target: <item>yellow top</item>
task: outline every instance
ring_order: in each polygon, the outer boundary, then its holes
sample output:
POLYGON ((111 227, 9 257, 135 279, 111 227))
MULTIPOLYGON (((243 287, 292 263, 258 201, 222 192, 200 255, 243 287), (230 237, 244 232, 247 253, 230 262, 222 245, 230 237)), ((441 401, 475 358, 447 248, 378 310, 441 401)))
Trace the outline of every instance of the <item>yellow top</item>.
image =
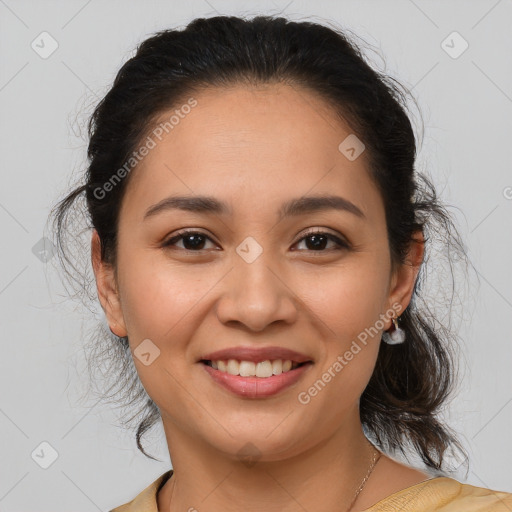
MULTIPOLYGON (((365 512, 504 512, 512 512, 512 493, 496 491, 461 483, 454 479, 447 477, 436 477, 394 493, 369 508, 365 512)), ((169 470, 158 478, 131 501, 112 510, 109 512, 158 512, 157 501, 156 497, 158 492, 172 474, 173 470, 169 470)))

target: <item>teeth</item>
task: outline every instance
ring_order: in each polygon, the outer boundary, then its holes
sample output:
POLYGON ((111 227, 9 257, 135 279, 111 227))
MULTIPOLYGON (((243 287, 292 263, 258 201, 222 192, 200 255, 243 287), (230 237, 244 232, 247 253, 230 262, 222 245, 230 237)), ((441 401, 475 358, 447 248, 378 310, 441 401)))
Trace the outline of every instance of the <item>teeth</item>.
MULTIPOLYGON (((256 366, 254 362, 242 361, 241 361, 238 366, 239 366, 239 375, 244 377, 255 376, 256 376, 256 366)), ((229 362, 228 364, 228 369, 229 367, 229 362)))
POLYGON ((266 378, 267 377, 271 377, 273 374, 273 368, 272 363, 268 360, 262 362, 258 362, 255 366, 255 376, 260 377, 266 378))
POLYGON ((257 377, 266 378, 286 372, 297 367, 299 363, 294 363, 290 360, 276 360, 272 361, 268 360, 256 363, 249 361, 239 361, 232 359, 226 361, 222 360, 215 361, 211 361, 211 366, 219 371, 226 372, 231 375, 246 377, 257 377))
POLYGON ((278 375, 282 373, 283 369, 283 365, 282 360, 276 360, 272 362, 272 370, 274 375, 278 375))

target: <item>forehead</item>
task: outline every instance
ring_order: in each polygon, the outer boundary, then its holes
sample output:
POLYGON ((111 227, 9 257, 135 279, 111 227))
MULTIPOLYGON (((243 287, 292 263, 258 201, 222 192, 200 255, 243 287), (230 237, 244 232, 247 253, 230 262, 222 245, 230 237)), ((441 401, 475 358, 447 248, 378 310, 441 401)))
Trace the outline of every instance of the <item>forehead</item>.
MULTIPOLYGON (((179 155, 191 159, 200 157, 202 153, 208 152, 208 156, 218 156, 224 163, 241 155, 248 156, 257 155, 261 158, 272 159, 279 163, 278 154, 288 161, 303 159, 306 152, 316 159, 322 156, 327 159, 337 154, 339 141, 351 133, 350 128, 336 117, 334 107, 311 91, 295 85, 269 84, 256 86, 232 86, 228 88, 208 88, 193 96, 198 104, 163 138, 176 149, 180 148, 179 155)), ((167 112, 161 117, 160 122, 170 118, 167 112)), ((157 156, 157 151, 151 156, 157 156)))
MULTIPOLYGON (((338 192, 348 195, 366 211, 368 199, 376 200, 377 191, 367 172, 367 159, 364 152, 356 159, 349 159, 340 149, 340 144, 354 136, 349 126, 339 118, 330 104, 311 91, 296 85, 273 84, 257 86, 235 86, 227 88, 209 88, 192 95, 196 103, 193 108, 184 109, 181 116, 174 116, 173 125, 167 124, 167 130, 159 129, 159 138, 150 133, 155 145, 135 169, 125 195, 125 200, 143 205, 155 202, 169 194, 214 195, 232 204, 232 198, 250 200, 260 199, 258 204, 285 196, 296 197, 316 192, 338 192)), ((181 106, 177 105, 160 117, 155 126, 162 127, 181 106)))

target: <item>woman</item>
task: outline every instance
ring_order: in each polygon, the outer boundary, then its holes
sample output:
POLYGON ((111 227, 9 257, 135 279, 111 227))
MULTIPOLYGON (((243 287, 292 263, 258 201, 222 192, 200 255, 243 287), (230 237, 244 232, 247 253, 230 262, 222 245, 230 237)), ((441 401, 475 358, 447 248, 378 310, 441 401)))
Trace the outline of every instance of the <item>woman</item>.
POLYGON ((447 450, 460 447, 457 438, 436 416, 451 391, 453 373, 449 337, 418 304, 420 274, 429 246, 428 229, 445 229, 453 249, 460 250, 448 216, 429 181, 414 171, 415 137, 404 107, 404 94, 396 83, 372 70, 344 34, 314 23, 295 23, 279 17, 194 19, 183 31, 165 30, 143 42, 134 57, 121 68, 111 89, 95 110, 90 124, 89 167, 85 182, 61 201, 55 211, 59 239, 64 233, 67 214, 76 198, 84 193, 93 231, 90 247, 98 297, 124 363, 134 362, 136 381, 129 380, 128 367, 120 382, 147 392, 146 417, 137 430, 137 445, 144 432, 161 417, 173 467, 116 512, 197 510, 296 511, 511 511, 512 494, 462 484, 443 473, 447 450), (421 457, 426 471, 401 463, 392 456, 397 450, 421 457))

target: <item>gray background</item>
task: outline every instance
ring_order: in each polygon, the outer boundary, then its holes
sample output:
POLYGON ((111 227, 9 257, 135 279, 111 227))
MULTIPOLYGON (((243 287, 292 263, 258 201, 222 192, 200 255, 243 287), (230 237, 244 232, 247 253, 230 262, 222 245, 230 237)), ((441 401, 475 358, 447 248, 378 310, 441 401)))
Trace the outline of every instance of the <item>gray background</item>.
POLYGON ((2 340, 0 364, 0 510, 74 511, 107 510, 130 499, 170 467, 161 425, 154 429, 148 450, 165 461, 159 464, 138 453, 131 433, 118 428, 113 409, 94 400, 78 403, 87 381, 80 363, 88 319, 76 304, 66 298, 55 270, 36 255, 50 207, 69 187, 69 179, 85 167, 85 138, 77 129, 109 86, 121 64, 131 56, 135 45, 159 29, 183 26, 194 17, 230 14, 282 13, 294 20, 309 19, 347 27, 381 50, 386 66, 374 55, 375 65, 395 76, 412 90, 420 105, 426 127, 418 164, 432 174, 443 199, 459 208, 455 213, 479 278, 461 303, 458 319, 463 345, 464 380, 446 415, 472 456, 467 483, 512 492, 511 460, 512 390, 510 317, 512 312, 512 174, 510 164, 512 109, 512 1, 286 1, 241 2, 216 0, 162 1, 26 1, 0 0, 0 39, 1 171, 0 207, 1 239, 0 301, 2 340), (59 454, 48 470, 39 466, 50 452, 39 445, 46 440, 59 454), (51 38, 39 35, 46 30, 59 48, 45 59, 30 46, 39 44, 39 52, 51 50, 51 38), (470 47, 458 56, 466 40, 470 47))

